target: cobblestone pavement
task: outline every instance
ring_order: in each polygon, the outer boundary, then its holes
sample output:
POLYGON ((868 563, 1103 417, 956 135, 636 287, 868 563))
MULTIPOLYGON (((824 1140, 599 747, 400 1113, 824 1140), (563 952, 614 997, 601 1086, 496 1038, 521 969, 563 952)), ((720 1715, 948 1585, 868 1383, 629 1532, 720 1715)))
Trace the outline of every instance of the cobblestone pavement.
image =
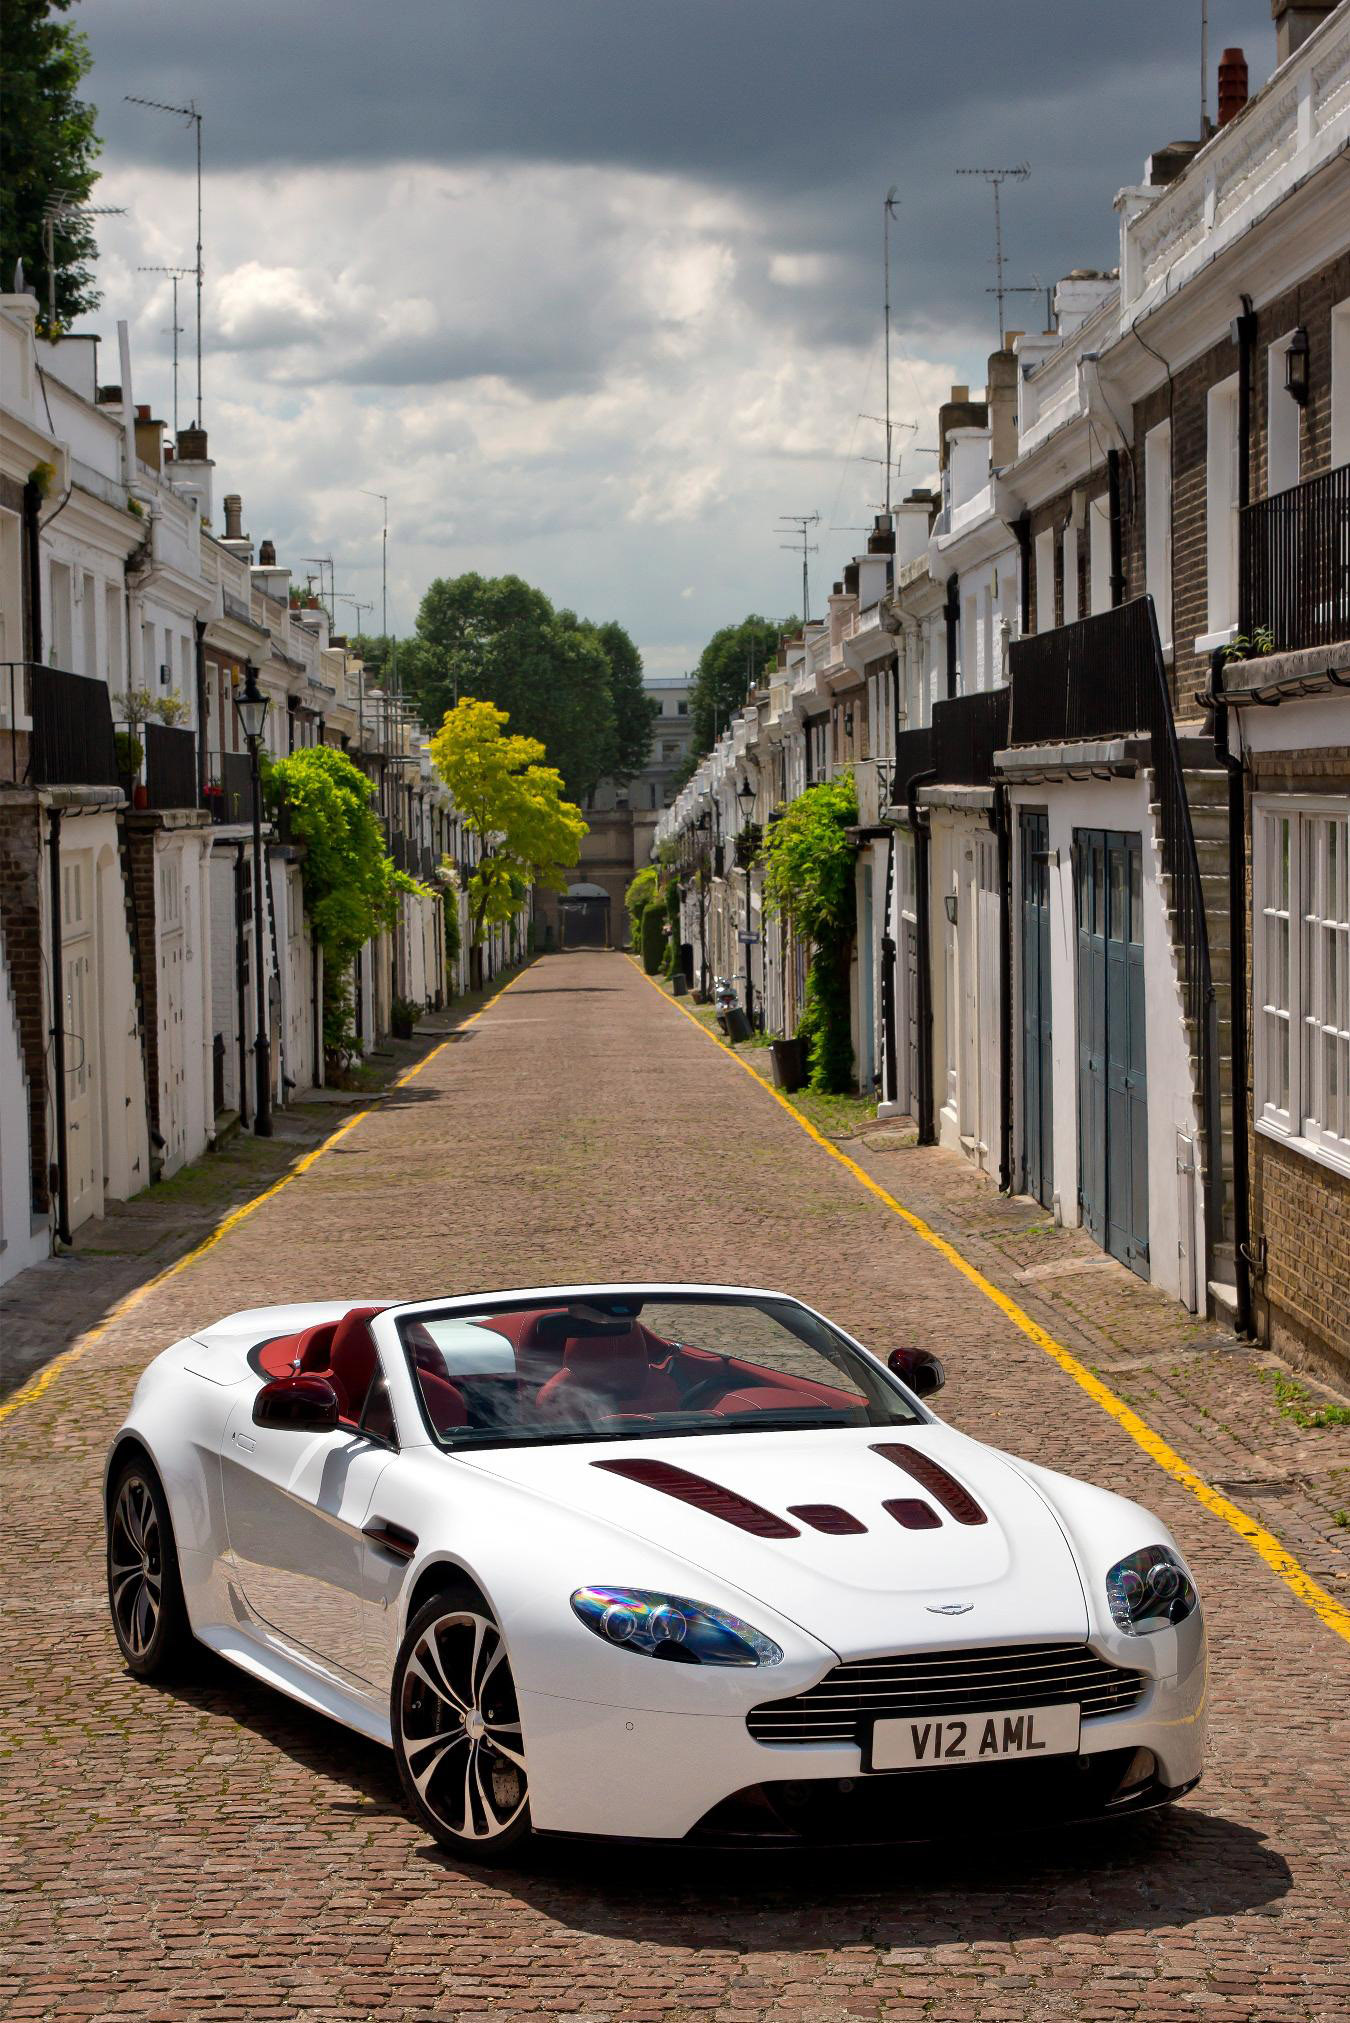
MULTIPOLYGON (((3 1427, 3 1650, 10 1930, 0 1970, 0 2013, 16 2017, 360 2017, 670 2019, 1155 2019, 1340 2023, 1350 2010, 1347 1748, 1350 1652, 1229 1528, 1170 1478, 1026 1336, 867 1193, 616 954, 548 958, 311 1167, 186 1270, 152 1291, 3 1427), (774 1861, 550 1849, 518 1876, 457 1868, 406 1820, 388 1755, 209 1662, 193 1686, 162 1693, 124 1674, 104 1616, 99 1515, 100 1461, 140 1366, 165 1342, 232 1307, 277 1298, 397 1296, 553 1276, 704 1276, 782 1284, 883 1348, 898 1339, 931 1339, 949 1361, 948 1416, 1014 1450, 1144 1499, 1162 1512, 1194 1560, 1209 1608, 1213 1658, 1211 1761, 1202 1787, 1166 1818, 1046 1844, 1029 1838, 937 1853, 774 1861)), ((1089 1358, 1207 1472, 1229 1449, 1192 1452, 1209 1404, 1183 1375, 1156 1394, 1103 1350, 1089 1358)), ((1285 1437, 1267 1385, 1242 1377, 1223 1406, 1249 1458, 1253 1412, 1285 1437)), ((886 1186, 943 1192, 939 1168, 882 1146, 886 1186)), ((1081 1356, 1116 1324, 1057 1312, 1049 1325, 1081 1356)), ((1015 1258, 974 1258, 1021 1300, 1040 1296, 1015 1258)), ((1292 1472, 1273 1443, 1265 1463, 1292 1472)))

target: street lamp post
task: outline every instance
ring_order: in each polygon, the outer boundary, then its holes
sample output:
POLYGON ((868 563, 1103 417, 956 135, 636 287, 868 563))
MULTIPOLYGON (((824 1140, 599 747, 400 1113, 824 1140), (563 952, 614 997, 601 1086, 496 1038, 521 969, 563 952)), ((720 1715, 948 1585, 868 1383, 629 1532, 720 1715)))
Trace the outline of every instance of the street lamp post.
POLYGON ((258 668, 247 662, 244 693, 234 703, 250 755, 252 795, 254 946, 256 1001, 254 1134, 272 1136, 270 1077, 270 1027, 263 933, 263 873, 261 820, 260 747, 270 699, 258 689, 258 668))
MULTIPOLYGON (((747 838, 744 869, 746 881, 745 942, 745 963, 746 975, 745 1014, 752 1031, 755 1023, 754 988, 752 978, 752 868, 747 838)), ((756 797, 755 788, 747 774, 736 793, 741 806, 745 829, 749 828, 756 797)))

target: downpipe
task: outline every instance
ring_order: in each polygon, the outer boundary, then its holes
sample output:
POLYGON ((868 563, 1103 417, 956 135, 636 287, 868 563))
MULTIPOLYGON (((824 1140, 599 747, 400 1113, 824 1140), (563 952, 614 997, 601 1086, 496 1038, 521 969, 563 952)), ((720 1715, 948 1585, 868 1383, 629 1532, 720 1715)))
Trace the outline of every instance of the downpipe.
POLYGON ((918 951, 917 970, 917 1042, 919 1081, 917 1112, 918 1141, 922 1146, 936 1143, 933 1077, 929 878, 929 837, 926 825, 920 825, 917 798, 918 787, 937 777, 937 768, 931 767, 912 776, 906 787, 906 801, 915 853, 915 904, 918 951))
POLYGON ((1223 690, 1223 650, 1212 655, 1207 700, 1213 708, 1215 754, 1227 777, 1229 923, 1230 927, 1230 996, 1235 1282, 1236 1303, 1235 1332, 1248 1340, 1254 1336, 1251 1282, 1251 1239, 1249 1194, 1247 944, 1245 840, 1246 812, 1242 762, 1230 749, 1228 702, 1223 690))
POLYGON ((53 806, 49 811, 51 943, 52 1067, 57 1183, 57 1241, 68 1247, 73 1241, 69 1220, 69 1164, 67 1138, 67 1106, 65 1056, 61 882, 61 811, 53 806))
POLYGON ((1000 1133, 999 1191, 1010 1195, 1013 1191, 1012 1021, 1013 1017, 1011 923, 1011 826, 1008 787, 996 781, 992 823, 996 834, 999 887, 999 952, 1000 968, 999 991, 1000 1133))

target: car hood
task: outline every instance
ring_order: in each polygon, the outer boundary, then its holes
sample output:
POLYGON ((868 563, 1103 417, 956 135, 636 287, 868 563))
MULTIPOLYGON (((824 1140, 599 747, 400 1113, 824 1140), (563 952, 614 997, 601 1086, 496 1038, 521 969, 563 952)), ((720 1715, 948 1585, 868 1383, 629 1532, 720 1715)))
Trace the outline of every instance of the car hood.
POLYGON ((1008 1460, 938 1422, 920 1426, 755 1433, 459 1451, 455 1458, 552 1504, 597 1519, 597 1564, 576 1567, 577 1583, 603 1584, 615 1578, 604 1547, 614 1528, 651 1542, 689 1564, 692 1600, 700 1570, 760 1601, 844 1655, 863 1658, 903 1647, 1087 1638, 1089 1620, 1075 1558, 1050 1504, 1008 1460), (799 1529, 797 1537, 765 1538, 598 1463, 664 1461, 751 1500, 799 1529), (938 1507, 923 1485, 875 1449, 891 1445, 938 1462, 975 1500, 986 1521, 963 1524, 942 1509, 940 1527, 908 1530, 883 1507, 889 1499, 919 1498, 938 1507), (793 1505, 836 1504, 867 1528, 861 1532, 827 1534, 792 1514, 793 1505))

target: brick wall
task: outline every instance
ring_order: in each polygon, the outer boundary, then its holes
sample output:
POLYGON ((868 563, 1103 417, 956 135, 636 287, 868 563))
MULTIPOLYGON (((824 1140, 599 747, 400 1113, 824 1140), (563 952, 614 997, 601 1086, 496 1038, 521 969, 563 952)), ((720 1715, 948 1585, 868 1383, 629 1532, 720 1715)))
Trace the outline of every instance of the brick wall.
POLYGON ((36 796, 25 792, 0 795, 0 929, 18 1024, 28 1095, 31 1203, 35 1214, 46 1213, 50 1205, 46 1091, 47 1009, 44 1003, 41 880, 47 859, 42 847, 36 796))
MULTIPOLYGON (((1302 1356, 1319 1367, 1344 1374, 1350 1349, 1350 1180, 1290 1146, 1256 1132, 1249 1107, 1250 1211, 1253 1248, 1259 1260, 1263 1242, 1265 1271, 1255 1273, 1253 1285, 1264 1337, 1272 1347, 1302 1356)), ((1350 794, 1350 745, 1316 751, 1253 755, 1249 792, 1350 794)), ((1248 915, 1251 919, 1251 813, 1249 796, 1247 826, 1248 915)), ((1254 1016, 1250 1022, 1247 1087, 1253 1089, 1254 1016)), ((1248 1005, 1252 1005, 1252 937, 1249 933, 1247 953, 1248 1005)))
POLYGON ((160 1132, 158 1037, 158 962, 156 928, 156 867, 155 836, 160 825, 157 815, 128 813, 123 816, 124 870, 129 890, 133 951, 142 1023, 142 1042, 151 1132, 160 1132))

